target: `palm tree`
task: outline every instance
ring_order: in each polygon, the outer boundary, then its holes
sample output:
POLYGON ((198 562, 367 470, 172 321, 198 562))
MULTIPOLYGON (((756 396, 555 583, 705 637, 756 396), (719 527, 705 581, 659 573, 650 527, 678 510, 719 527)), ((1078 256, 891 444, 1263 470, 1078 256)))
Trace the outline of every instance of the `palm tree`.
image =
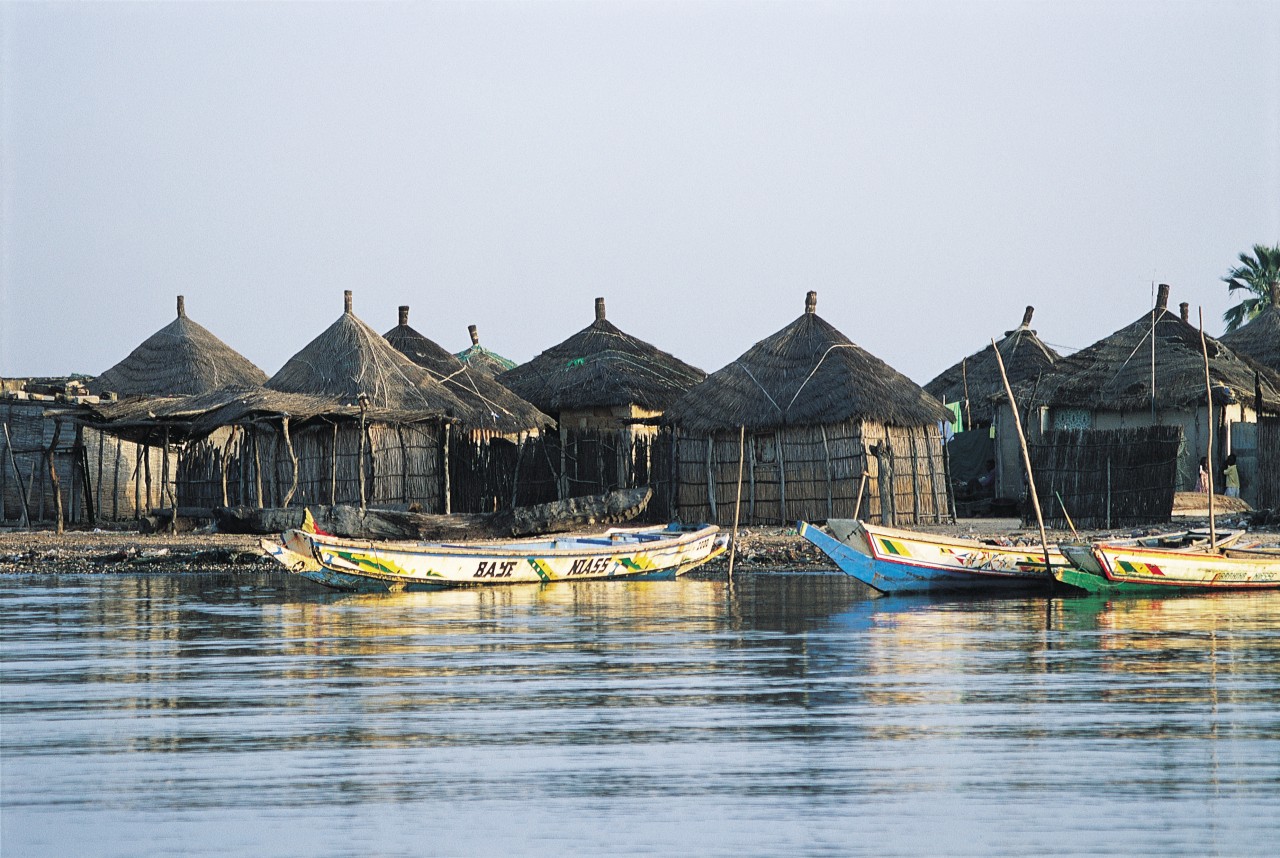
POLYGON ((1239 255, 1241 265, 1231 270, 1222 280, 1227 283, 1229 292, 1243 291, 1251 295, 1224 313, 1223 317, 1228 334, 1249 321, 1271 303, 1272 290, 1280 286, 1280 244, 1274 246, 1254 245, 1252 258, 1246 252, 1239 255))

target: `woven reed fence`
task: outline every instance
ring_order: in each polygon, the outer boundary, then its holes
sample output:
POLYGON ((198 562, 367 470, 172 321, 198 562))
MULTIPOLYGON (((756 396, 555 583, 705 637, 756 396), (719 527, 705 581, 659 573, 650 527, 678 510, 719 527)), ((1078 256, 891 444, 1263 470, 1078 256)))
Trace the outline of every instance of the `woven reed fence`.
POLYGON ((1270 416, 1261 416, 1257 422, 1257 503, 1259 508, 1272 509, 1280 509, 1280 417, 1270 416))
POLYGON ((141 513, 164 505, 166 496, 162 480, 167 478, 172 493, 179 460, 176 450, 171 449, 167 469, 162 447, 141 445, 68 421, 45 416, 45 405, 29 401, 6 400, 1 414, 12 443, 12 458, 4 434, 0 432, 0 521, 21 522, 25 512, 33 523, 54 522, 56 511, 47 457, 52 446, 65 523, 91 523, 134 520, 141 513))
POLYGON ((680 435, 674 439, 673 515, 684 521, 706 521, 732 526, 737 498, 740 457, 742 464, 741 524, 784 525, 803 519, 814 521, 853 517, 889 523, 939 523, 949 521, 947 480, 941 439, 936 427, 900 428, 852 421, 847 423, 786 427, 770 432, 747 432, 744 444, 739 433, 723 432, 712 435, 680 435), (868 473, 860 509, 856 509, 863 471, 868 473))
MULTIPOLYGON (((1047 525, 1060 529, 1068 526, 1062 510, 1063 503, 1077 528, 1107 528, 1164 523, 1171 519, 1177 476, 1178 452, 1183 440, 1183 429, 1177 426, 1155 426, 1113 430, 1061 430, 1045 432, 1040 440, 1028 444, 1043 516, 1047 525)), ((1034 520, 1034 513, 1028 500, 1024 520, 1034 520)))
POLYGON ((223 506, 279 507, 288 499, 290 506, 361 503, 361 469, 363 465, 365 502, 371 506, 404 505, 433 513, 443 512, 444 490, 440 431, 432 424, 371 423, 366 426, 362 457, 359 422, 318 420, 291 427, 287 443, 280 423, 227 427, 186 449, 179 465, 178 506, 203 507, 223 506), (296 487, 294 481, 294 460, 298 463, 296 487))

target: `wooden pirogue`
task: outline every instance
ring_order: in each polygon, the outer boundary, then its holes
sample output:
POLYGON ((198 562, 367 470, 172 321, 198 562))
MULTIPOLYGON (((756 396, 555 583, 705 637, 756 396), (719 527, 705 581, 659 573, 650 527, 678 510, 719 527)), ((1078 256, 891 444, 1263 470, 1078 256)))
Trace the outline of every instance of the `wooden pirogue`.
MULTIPOLYGON (((799 534, 821 549, 847 574, 878 590, 887 593, 947 592, 1052 587, 1054 579, 1045 566, 1045 551, 1029 546, 1003 546, 872 525, 857 520, 833 519, 826 522, 831 535, 804 521, 797 523, 799 534)), ((1068 564, 1056 549, 1049 549, 1049 560, 1055 570, 1068 564)))
POLYGON ((519 583, 542 583, 566 580, 675 578, 721 554, 726 548, 727 538, 715 525, 687 526, 672 524, 647 528, 611 529, 596 535, 569 535, 550 539, 463 543, 374 541, 345 539, 317 532, 312 526, 284 531, 278 543, 263 540, 264 550, 292 572, 335 589, 363 591, 399 591, 519 583))
POLYGON ((1233 531, 1226 534, 1211 547, 1203 534, 1188 534, 1179 539, 1166 536, 1127 540, 1084 543, 1064 543, 1060 547, 1071 566, 1053 569, 1055 578, 1062 583, 1091 592, 1144 593, 1167 593, 1183 590, 1214 590, 1280 588, 1280 550, 1234 547, 1244 531, 1233 531))

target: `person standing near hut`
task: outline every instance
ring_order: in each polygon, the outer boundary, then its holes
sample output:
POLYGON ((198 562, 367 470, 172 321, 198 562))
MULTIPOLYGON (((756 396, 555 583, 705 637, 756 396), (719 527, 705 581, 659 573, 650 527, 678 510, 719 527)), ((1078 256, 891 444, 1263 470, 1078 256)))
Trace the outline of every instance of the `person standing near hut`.
POLYGON ((1199 462, 1198 475, 1195 491, 1199 493, 1208 493, 1208 461, 1207 457, 1201 457, 1199 462))
POLYGON ((1240 495, 1240 478, 1237 463, 1236 455, 1232 453, 1225 459, 1224 476, 1225 494, 1227 497, 1238 498, 1240 495))

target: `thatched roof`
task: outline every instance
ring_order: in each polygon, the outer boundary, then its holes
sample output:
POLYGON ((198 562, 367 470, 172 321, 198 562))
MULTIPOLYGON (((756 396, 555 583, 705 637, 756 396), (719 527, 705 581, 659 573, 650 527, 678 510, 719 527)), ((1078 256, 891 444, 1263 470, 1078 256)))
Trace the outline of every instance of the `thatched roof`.
POLYGON ((755 344, 734 362, 709 376, 668 409, 664 421, 689 431, 701 433, 735 429, 767 430, 784 426, 826 424, 858 419, 905 427, 920 426, 950 418, 947 410, 915 383, 858 346, 816 314, 816 292, 808 292, 805 313, 777 333, 755 344))
POLYGON ((1220 341, 1239 354, 1247 356, 1275 371, 1280 372, 1280 284, 1272 284, 1269 304, 1263 308, 1259 314, 1246 324, 1234 331, 1223 335, 1220 341))
POLYGON ((492 378, 517 366, 516 362, 495 353, 480 345, 477 326, 473 324, 467 327, 473 344, 468 348, 455 356, 473 370, 484 374, 492 378))
POLYGON ((256 385, 266 381, 266 374, 202 326, 186 317, 184 296, 177 296, 177 318, 148 338, 124 359, 89 383, 89 390, 96 394, 114 392, 122 396, 166 396, 200 394, 229 384, 256 385))
MULTIPOLYGON (((1017 394, 1020 401, 1029 393, 1031 405, 1115 411, 1196 407, 1205 403, 1207 396, 1200 330, 1186 318, 1187 304, 1182 304, 1183 316, 1167 311, 1168 285, 1161 285, 1154 310, 1109 336, 1059 361, 1035 383, 1024 382, 1017 394), (1153 388, 1153 341, 1154 345, 1154 393, 1153 388)), ((1265 408, 1280 407, 1280 377, 1257 364, 1242 358, 1218 340, 1206 336, 1211 384, 1215 391, 1215 402, 1254 400, 1255 374, 1259 374, 1265 408)))
MULTIPOLYGON (((995 408, 992 397, 1004 391, 994 346, 989 345, 946 370, 924 386, 925 391, 944 402, 968 402, 968 420, 976 425, 991 423, 995 408)), ((1011 384, 1034 378, 1054 364, 1061 356, 1045 344, 1029 326, 1035 308, 1027 306, 1020 326, 1009 332, 996 344, 1011 384)))
POLYGON ((479 414, 488 415, 490 421, 487 427, 506 433, 537 429, 555 423, 552 419, 489 376, 471 369, 455 356, 408 325, 409 306, 400 306, 399 311, 399 324, 384 335, 386 340, 414 363, 424 368, 440 383, 479 414))
POLYGON ((367 408, 410 415, 426 413, 443 414, 457 418, 469 425, 481 424, 485 419, 450 391, 433 375, 410 360, 353 314, 351 307, 351 291, 346 291, 344 313, 335 322, 288 361, 265 385, 272 391, 321 397, 343 406, 357 405, 364 396, 367 408))
POLYGON ((637 405, 652 411, 663 411, 686 391, 707 377, 704 372, 645 342, 623 332, 605 318, 604 298, 596 298, 596 319, 591 325, 525 363, 498 376, 501 383, 545 412, 556 414, 564 410, 627 405, 637 405))

